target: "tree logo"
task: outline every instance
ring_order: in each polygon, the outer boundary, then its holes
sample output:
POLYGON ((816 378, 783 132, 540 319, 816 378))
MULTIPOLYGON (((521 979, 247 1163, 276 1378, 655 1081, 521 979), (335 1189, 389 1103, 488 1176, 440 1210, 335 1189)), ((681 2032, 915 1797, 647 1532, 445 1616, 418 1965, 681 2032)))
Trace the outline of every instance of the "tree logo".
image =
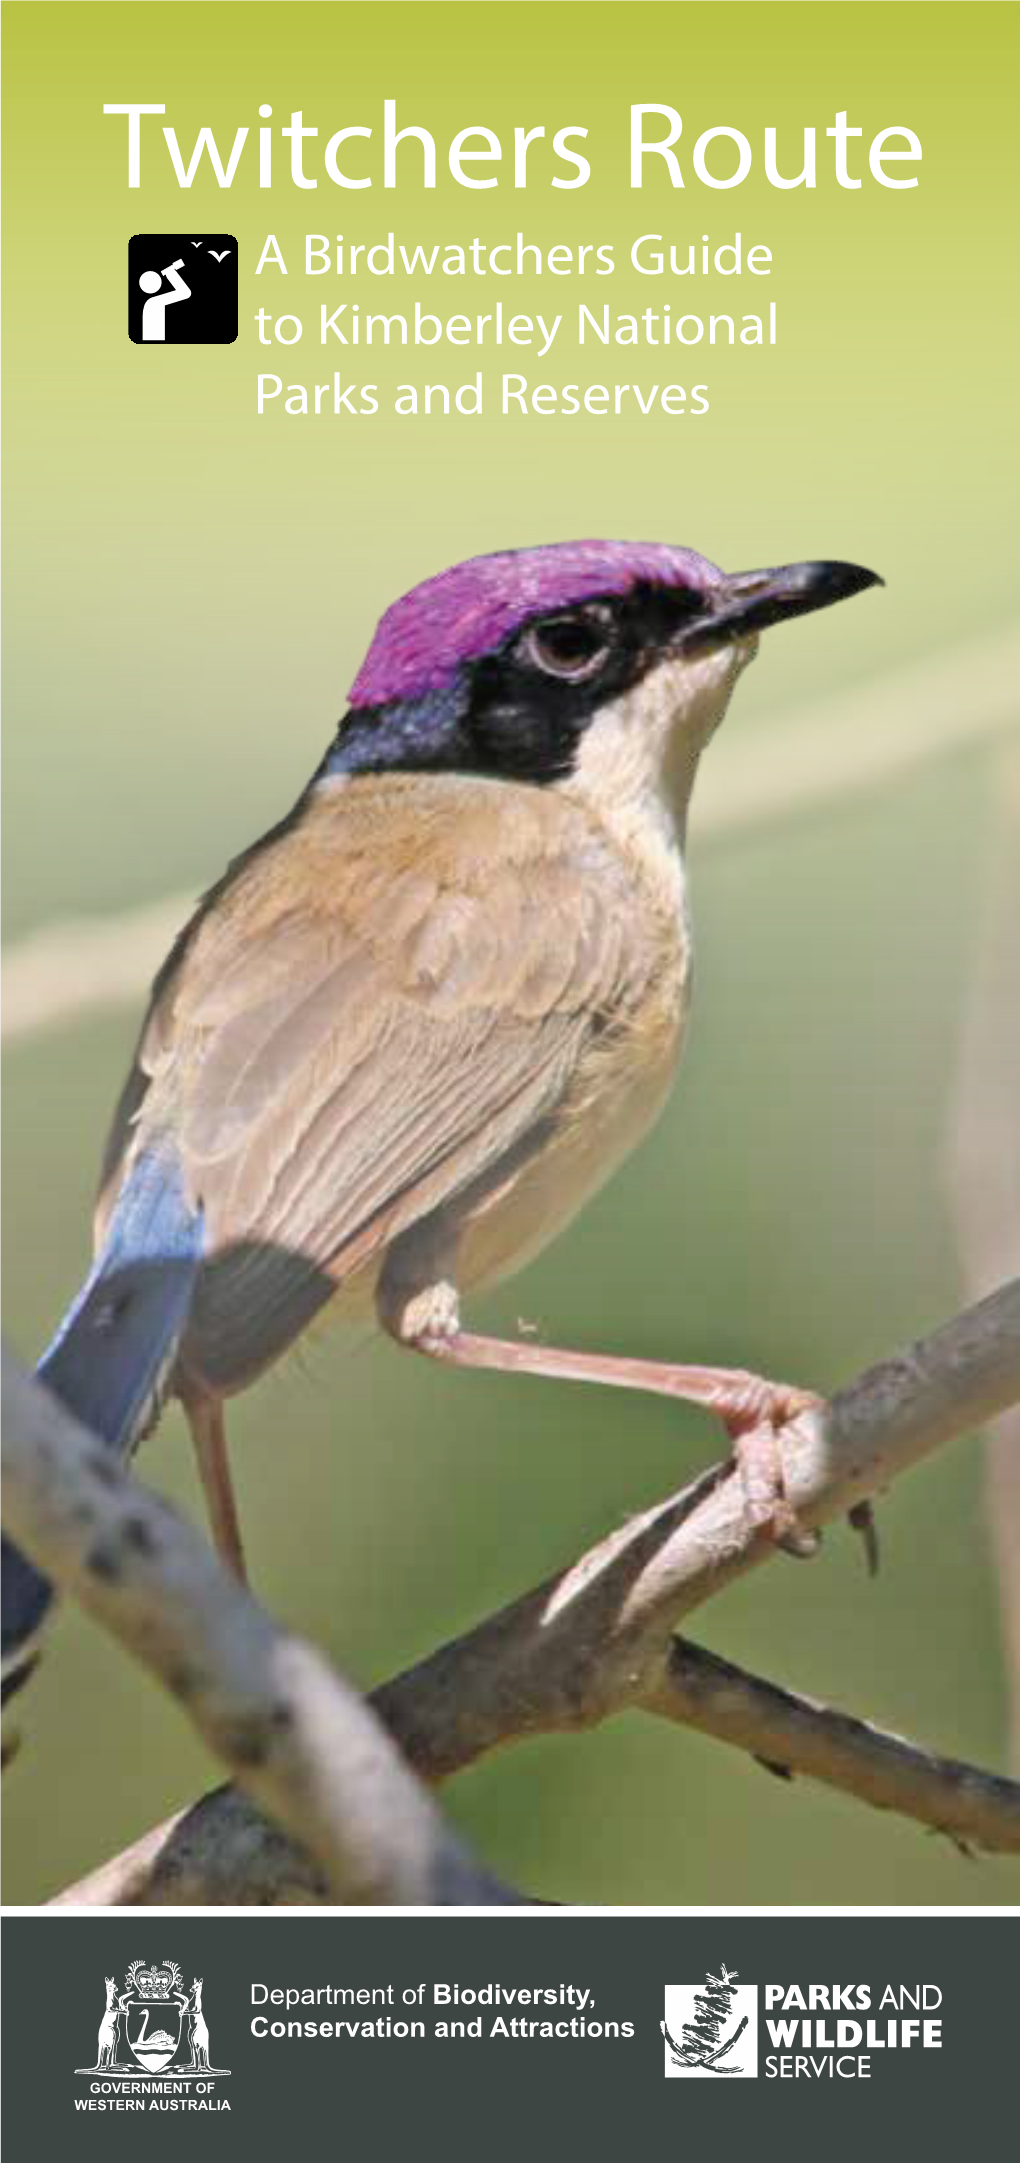
POLYGON ((665 1987, 665 2017, 661 2024, 665 2044, 665 2072, 668 2077, 701 2077, 757 2074, 757 1986, 737 1984, 737 1972, 721 1964, 718 1975, 708 1972, 702 1985, 674 1985, 665 1987))
POLYGON ((131 1962, 120 1991, 113 1976, 105 1977, 106 2003, 98 2031, 96 2064, 75 2069, 79 2075, 103 2075, 108 2082, 137 2081, 140 2074, 151 2078, 166 2074, 176 2081, 197 2082, 204 2090, 209 2083, 228 2074, 229 2068, 211 2066, 209 2032, 202 2006, 203 1978, 195 1978, 188 1990, 184 1990, 182 1971, 173 1960, 150 1964, 140 1959, 131 1962))

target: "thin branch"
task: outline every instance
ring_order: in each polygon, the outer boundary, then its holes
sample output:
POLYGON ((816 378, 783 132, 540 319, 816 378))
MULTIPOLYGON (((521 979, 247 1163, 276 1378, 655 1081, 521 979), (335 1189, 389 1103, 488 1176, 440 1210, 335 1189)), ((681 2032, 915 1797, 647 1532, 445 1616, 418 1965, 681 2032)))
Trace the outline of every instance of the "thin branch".
POLYGON ((1008 625, 902 665, 870 681, 810 702, 775 727, 766 718, 748 733, 721 731, 699 779, 692 835, 725 838, 831 804, 841 807, 856 794, 882 788, 948 755, 1016 734, 1020 720, 1020 629, 1008 625))
MULTIPOLYGON (((938 758, 994 740, 1017 727, 1020 634, 1007 627, 901 667, 804 708, 775 725, 765 718, 753 732, 722 734, 699 782, 694 845, 726 838, 883 786, 938 758)), ((193 909, 195 896, 181 893, 114 916, 86 916, 42 926, 7 948, 4 959, 3 1040, 11 1043, 88 1013, 132 1003, 143 995, 172 940, 193 909)))
POLYGON ((3 1378, 4 1525, 34 1561, 164 1684, 235 1779, 316 1860, 337 1902, 439 1905, 504 1904, 517 1898, 470 1861, 368 1707, 313 1648, 281 1632, 245 1590, 225 1572, 202 1537, 132 1476, 33 1379, 5 1355, 3 1378))
POLYGON ((939 1757, 877 1727, 759 1679, 711 1653, 678 1639, 674 1641, 662 1680, 645 1700, 643 1709, 747 1751, 776 1772, 807 1776, 881 1810, 893 1811, 943 1833, 963 1847, 1020 1855, 1020 1785, 956 1760, 939 1757))
MULTIPOLYGON (((477 1761, 491 1749, 539 1733, 577 1730, 634 1707, 685 1718, 674 1634, 681 1617, 747 1570, 777 1555, 775 1544, 750 1517, 738 1473, 725 1464, 614 1533, 575 1565, 374 1692, 372 1704, 421 1776, 436 1781, 477 1761)), ((911 1463, 1020 1400, 1020 1279, 847 1386, 822 1413, 803 1416, 780 1437, 788 1496, 806 1525, 819 1525, 885 1487, 911 1463)), ((1017 1852, 1017 1790, 1009 1783, 918 1752, 854 1721, 839 1725, 842 1777, 831 1716, 801 1704, 796 1724, 788 1711, 782 1737, 764 1719, 766 1686, 749 1677, 743 1711, 747 1748, 1000 1852, 1017 1852)), ((688 1720, 734 1742, 730 1707, 703 1688, 688 1720)), ((121 1857, 72 1891, 84 1903, 112 1892, 127 1864, 121 1857)), ((156 1899, 176 1837, 173 1824, 157 1833, 156 1899)), ((226 1812, 225 1798, 209 1797, 204 1808, 226 1812)))
POLYGON ((132 911, 106 915, 85 915, 44 924, 8 946, 4 952, 4 1009, 0 1028, 5 1045, 93 1013, 132 1005, 144 996, 163 958, 196 905, 193 893, 162 898, 132 911))
MULTIPOLYGON (((1000 758, 993 770, 992 828, 983 856, 984 888, 963 1022, 956 1084, 950 1105, 947 1176, 966 1288, 973 1297, 1015 1265, 1020 1227, 1020 976, 1016 931, 1020 918, 1020 748, 1014 748, 1000 758)), ((1010 1708, 1011 1762, 1020 1767, 1020 1409, 1013 1409, 993 1425, 986 1439, 987 1521, 996 1567, 1010 1708)))

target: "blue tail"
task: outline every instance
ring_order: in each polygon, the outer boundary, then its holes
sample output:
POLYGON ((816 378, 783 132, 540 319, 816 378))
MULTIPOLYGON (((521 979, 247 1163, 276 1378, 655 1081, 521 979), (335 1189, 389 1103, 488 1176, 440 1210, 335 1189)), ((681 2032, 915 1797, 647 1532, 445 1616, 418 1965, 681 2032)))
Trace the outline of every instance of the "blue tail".
MULTIPOLYGON (((177 1156, 166 1142, 139 1154, 117 1200, 104 1249, 37 1368, 38 1375, 69 1410, 120 1456, 127 1456, 158 1409, 159 1396, 187 1320, 203 1250, 202 1214, 188 1203, 177 1156)), ((34 1665, 38 1631, 55 1597, 52 1585, 6 1537, 2 1543, 2 1614, 3 1702, 20 1688, 34 1665)))

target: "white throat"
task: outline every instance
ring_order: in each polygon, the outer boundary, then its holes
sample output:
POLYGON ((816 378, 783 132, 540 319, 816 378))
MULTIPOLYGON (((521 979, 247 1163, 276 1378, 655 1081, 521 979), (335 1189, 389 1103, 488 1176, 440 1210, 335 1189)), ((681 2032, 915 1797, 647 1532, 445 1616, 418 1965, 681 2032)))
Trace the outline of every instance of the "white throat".
POLYGON ((694 659, 666 659, 633 688, 601 709, 585 730, 573 772, 562 786, 564 794, 581 798, 622 847, 643 856, 664 851, 676 857, 683 851, 688 807, 701 751, 723 717, 737 679, 755 650, 750 640, 694 659))

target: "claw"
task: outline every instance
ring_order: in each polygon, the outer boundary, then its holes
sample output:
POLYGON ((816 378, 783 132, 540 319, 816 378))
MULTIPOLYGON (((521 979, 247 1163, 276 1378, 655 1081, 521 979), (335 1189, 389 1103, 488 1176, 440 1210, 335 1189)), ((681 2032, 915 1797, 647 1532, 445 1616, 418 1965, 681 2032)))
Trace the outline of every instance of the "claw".
POLYGON ((861 1537, 869 1577, 875 1578, 879 1572, 880 1562, 880 1543, 874 1511, 870 1500, 865 1499, 855 1505, 848 1513, 848 1522, 861 1537))

